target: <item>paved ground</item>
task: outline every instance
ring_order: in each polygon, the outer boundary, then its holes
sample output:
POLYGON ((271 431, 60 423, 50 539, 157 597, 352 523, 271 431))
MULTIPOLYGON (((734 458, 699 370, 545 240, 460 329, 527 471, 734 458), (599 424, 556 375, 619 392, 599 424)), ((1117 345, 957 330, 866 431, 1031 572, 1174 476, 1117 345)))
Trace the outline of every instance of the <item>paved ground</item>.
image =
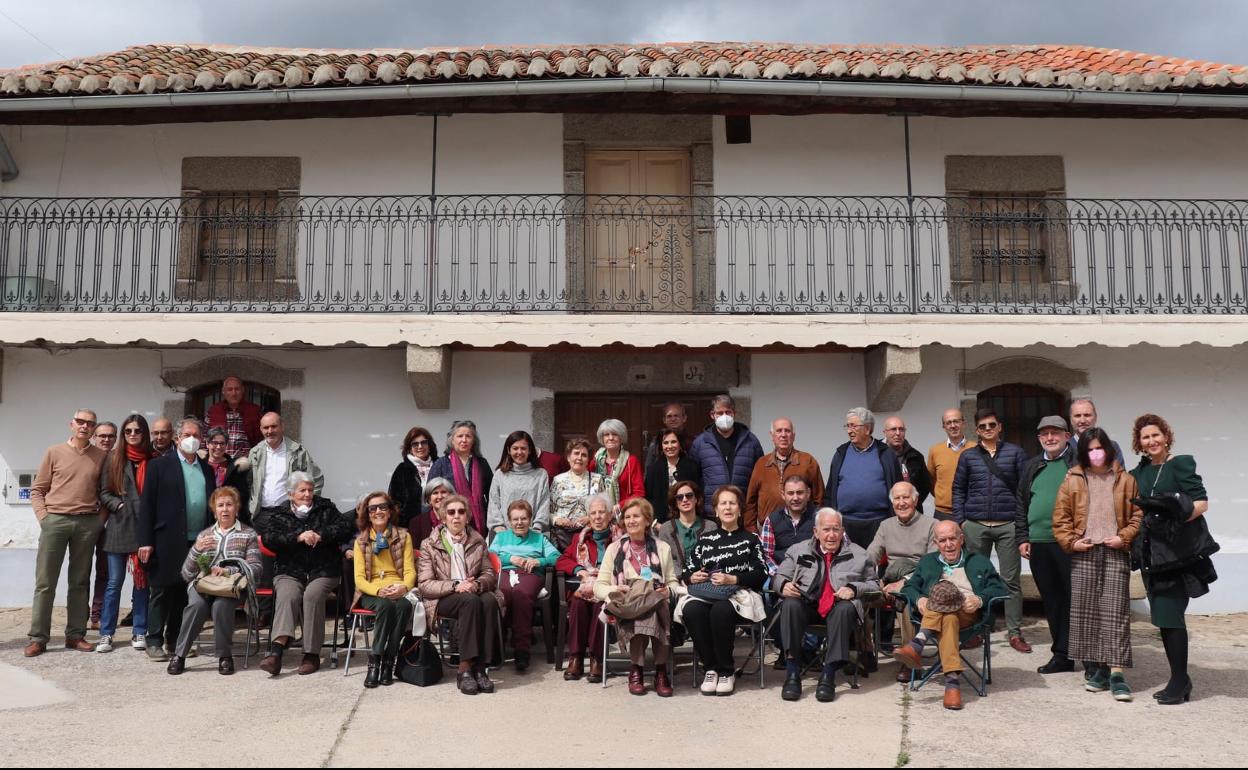
MULTIPOLYGON (((468 698, 457 693, 448 681, 426 690, 403 685, 363 691, 363 671, 354 667, 349 678, 330 668, 308 678, 285 674, 274 682, 253 667, 230 678, 218 676, 212 658, 191 659, 187 673, 176 679, 125 645, 109 656, 54 650, 34 660, 22 658, 29 610, 0 610, 0 734, 5 737, 0 766, 46 765, 51 760, 89 765, 410 766, 413 744, 419 743, 420 765, 483 766, 589 766, 645 763, 650 766, 892 766, 901 761, 917 766, 1165 765, 1240 766, 1248 750, 1248 733, 1242 730, 1248 686, 1248 615, 1192 619, 1195 702, 1182 707, 1160 707, 1148 696, 1165 682, 1164 660, 1156 633, 1145 623, 1136 624, 1136 703, 1124 704, 1082 691, 1080 674, 1039 677, 1033 669, 1045 659, 1040 653, 1024 656, 997 644, 994 687, 984 700, 964 690, 968 708, 958 714, 940 709, 940 689, 928 688, 909 696, 891 679, 895 664, 887 662, 855 692, 843 685, 834 704, 815 703, 812 682, 800 704, 781 703, 778 676, 769 670, 766 690, 744 681, 733 698, 702 698, 691 687, 688 667, 679 672, 675 699, 630 697, 623 679, 612 679, 607 688, 565 681, 549 669, 521 676, 507 669, 498 674, 499 693, 468 698)), ((1038 641, 1044 634, 1037 626, 1029 632, 1038 641)))

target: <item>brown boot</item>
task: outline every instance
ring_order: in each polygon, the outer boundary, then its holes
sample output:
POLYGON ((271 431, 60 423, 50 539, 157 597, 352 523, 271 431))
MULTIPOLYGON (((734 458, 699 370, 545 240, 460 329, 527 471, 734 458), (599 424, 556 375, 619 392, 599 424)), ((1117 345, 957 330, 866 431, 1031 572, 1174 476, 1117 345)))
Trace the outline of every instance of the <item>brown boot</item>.
POLYGON ((961 710, 963 706, 960 687, 956 686, 946 686, 944 694, 943 703, 944 708, 951 710, 961 710))
POLYGON ((276 677, 280 673, 282 666, 282 660, 285 646, 277 643, 272 643, 268 654, 264 657, 258 667, 267 673, 272 677, 276 677))
POLYGON ((35 657, 44 653, 47 646, 46 642, 38 641, 32 641, 24 648, 24 657, 35 657))
POLYGON ((567 681, 579 680, 583 674, 583 656, 579 655, 570 655, 567 661, 563 675, 563 678, 567 681))
POLYGON ((297 670, 298 675, 308 675, 314 673, 319 670, 321 662, 319 656, 314 654, 305 653, 297 670))
POLYGON ((67 638, 65 642, 65 649, 72 650, 83 652, 94 652, 94 645, 89 643, 83 638, 67 638))
POLYGON ((656 667, 655 678, 655 692, 660 697, 671 697, 673 694, 673 689, 670 680, 668 671, 665 665, 656 667))
POLYGON ((590 662, 590 670, 587 679, 589 683, 597 684, 602 682, 603 678, 603 664, 601 658, 591 657, 590 662))
POLYGON ((647 690, 644 680, 644 675, 643 668, 638 665, 631 665, 628 676, 629 682, 629 692, 633 695, 642 695, 646 694, 647 690))

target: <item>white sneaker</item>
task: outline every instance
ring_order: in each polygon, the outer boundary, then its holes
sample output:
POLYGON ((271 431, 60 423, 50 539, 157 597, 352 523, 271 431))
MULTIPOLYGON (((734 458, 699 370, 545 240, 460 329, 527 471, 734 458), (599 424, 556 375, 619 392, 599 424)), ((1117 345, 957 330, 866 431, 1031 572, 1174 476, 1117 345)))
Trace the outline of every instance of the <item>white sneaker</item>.
POLYGON ((711 696, 716 694, 719 681, 718 674, 714 671, 707 671, 703 682, 700 687, 700 690, 703 695, 711 696))
POLYGON ((720 676, 716 687, 715 694, 721 696, 731 695, 734 691, 735 687, 735 676, 730 674, 726 676, 720 676))
POLYGON ((146 650, 147 647, 145 635, 139 634, 133 637, 130 644, 133 649, 141 651, 146 650))
POLYGON ((113 652, 112 637, 107 635, 100 636, 100 638, 95 647, 94 651, 98 653, 106 653, 113 652))

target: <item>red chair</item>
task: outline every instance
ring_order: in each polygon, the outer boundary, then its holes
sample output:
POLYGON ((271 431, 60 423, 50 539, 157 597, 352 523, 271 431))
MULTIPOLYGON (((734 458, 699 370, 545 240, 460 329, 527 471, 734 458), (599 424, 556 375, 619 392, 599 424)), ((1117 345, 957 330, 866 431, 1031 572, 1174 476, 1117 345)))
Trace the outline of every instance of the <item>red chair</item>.
MULTIPOLYGON (((243 669, 247 668, 251 653, 251 645, 254 636, 256 649, 259 653, 261 646, 260 632, 263 626, 259 613, 254 614, 248 613, 248 630, 245 642, 245 649, 243 663, 243 669)), ((260 552, 265 561, 266 567, 270 567, 277 554, 265 547, 261 536, 256 536, 260 552)), ((258 601, 267 597, 270 608, 274 591, 271 585, 266 586, 256 586, 253 591, 258 601)), ((269 632, 269 640, 271 644, 271 621, 267 625, 269 632)))

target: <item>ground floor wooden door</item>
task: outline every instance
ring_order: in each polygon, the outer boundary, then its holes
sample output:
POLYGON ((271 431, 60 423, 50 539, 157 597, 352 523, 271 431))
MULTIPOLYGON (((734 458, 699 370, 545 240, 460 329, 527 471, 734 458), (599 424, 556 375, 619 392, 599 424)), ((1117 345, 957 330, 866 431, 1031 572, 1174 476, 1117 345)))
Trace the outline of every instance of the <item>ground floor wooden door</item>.
POLYGON ((555 394, 555 451, 562 453, 567 441, 575 437, 584 437, 597 448, 596 430, 604 419, 617 418, 625 423, 629 433, 628 450, 635 454, 640 454, 652 436, 663 427, 662 417, 664 406, 673 402, 684 404, 688 417, 687 432, 695 434, 708 424, 711 400, 717 393, 640 394, 628 393, 578 394, 555 394))

